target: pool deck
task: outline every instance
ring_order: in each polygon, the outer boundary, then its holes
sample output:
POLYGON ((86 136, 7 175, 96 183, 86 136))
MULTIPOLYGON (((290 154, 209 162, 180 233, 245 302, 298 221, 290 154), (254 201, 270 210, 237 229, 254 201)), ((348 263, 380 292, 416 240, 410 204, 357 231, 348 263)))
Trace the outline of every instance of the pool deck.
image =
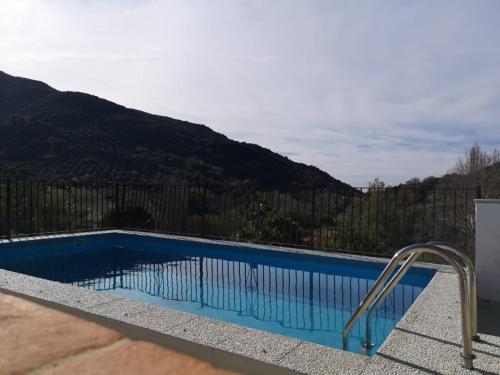
POLYGON ((455 273, 440 271, 434 279, 414 303, 404 317, 367 367, 362 374, 407 374, 411 373, 432 374, 500 374, 500 304, 480 302, 478 308, 478 330, 481 338, 481 342, 473 342, 474 353, 477 357, 474 362, 475 370, 467 370, 461 366, 462 360, 460 356, 461 348, 461 331, 458 284, 458 279, 455 273))
MULTIPOLYGON (((473 345, 477 358, 474 363, 477 370, 466 370, 461 366, 460 347, 461 337, 459 303, 456 275, 446 267, 439 267, 439 270, 373 358, 327 347, 190 314, 146 304, 4 270, 0 270, 0 291, 21 296, 93 321, 118 331, 133 339, 149 341, 196 357, 209 362, 216 366, 239 372, 260 374, 264 373, 281 374, 298 373, 321 374, 478 374, 500 374, 500 306, 489 304, 480 304, 479 332, 483 341, 473 345)), ((312 253, 306 250, 278 249, 284 251, 312 253)), ((231 243, 230 245, 260 247, 253 245, 231 243)), ((372 261, 384 261, 366 257, 360 257, 372 261)), ((222 243, 220 241, 200 240, 204 242, 222 243)), ((166 235, 154 235, 169 238, 180 238, 166 235)))

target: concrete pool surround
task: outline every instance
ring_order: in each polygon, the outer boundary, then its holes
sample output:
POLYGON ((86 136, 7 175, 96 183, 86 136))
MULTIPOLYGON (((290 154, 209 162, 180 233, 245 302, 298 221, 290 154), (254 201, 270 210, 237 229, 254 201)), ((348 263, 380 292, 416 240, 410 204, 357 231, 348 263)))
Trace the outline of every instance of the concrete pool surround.
POLYGON ((347 350, 348 334, 354 325, 367 310, 366 327, 364 348, 372 348, 370 316, 380 299, 384 299, 408 271, 420 255, 429 253, 444 259, 455 271, 459 280, 460 302, 462 333, 462 353, 464 368, 473 369, 473 361, 475 357, 472 352, 472 341, 473 337, 478 341, 477 328, 477 300, 475 296, 476 286, 476 275, 471 260, 460 251, 449 244, 427 243, 418 243, 404 248, 398 251, 389 262, 373 286, 345 326, 343 333, 343 349, 347 350), (396 271, 399 263, 404 260, 403 265, 396 271), (466 273, 462 265, 468 268, 469 277, 466 273))

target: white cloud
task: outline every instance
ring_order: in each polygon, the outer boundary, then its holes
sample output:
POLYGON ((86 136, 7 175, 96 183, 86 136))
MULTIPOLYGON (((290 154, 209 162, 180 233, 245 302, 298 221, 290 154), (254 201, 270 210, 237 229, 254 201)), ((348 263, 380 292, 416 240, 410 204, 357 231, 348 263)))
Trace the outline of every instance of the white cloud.
POLYGON ((365 184, 378 175, 393 184, 410 177, 444 173, 474 140, 491 148, 500 142, 500 22, 500 2, 488 1, 349 2, 337 1, 194 1, 7 1, 0 2, 0 69, 12 74, 40 79, 60 89, 89 92, 131 107, 205 124, 236 139, 257 143, 287 155, 294 160, 316 165, 334 175, 354 184, 365 184))

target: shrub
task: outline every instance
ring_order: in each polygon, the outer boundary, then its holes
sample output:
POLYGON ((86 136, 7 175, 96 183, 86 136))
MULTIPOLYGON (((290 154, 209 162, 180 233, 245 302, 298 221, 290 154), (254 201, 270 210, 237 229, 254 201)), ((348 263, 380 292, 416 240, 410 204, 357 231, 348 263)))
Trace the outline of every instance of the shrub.
POLYGON ((104 227, 121 228, 129 228, 140 227, 140 229, 151 229, 155 228, 155 222, 151 214, 142 207, 134 206, 126 206, 120 210, 113 210, 108 213, 103 219, 103 223, 104 227))

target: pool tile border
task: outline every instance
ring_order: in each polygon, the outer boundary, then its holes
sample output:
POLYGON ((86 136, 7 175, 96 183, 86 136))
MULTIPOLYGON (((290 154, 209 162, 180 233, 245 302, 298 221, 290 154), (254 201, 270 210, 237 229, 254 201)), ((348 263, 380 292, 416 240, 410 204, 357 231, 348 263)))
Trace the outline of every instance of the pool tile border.
MULTIPOLYGON (((288 369, 292 372, 316 374, 338 373, 347 374, 360 374, 372 367, 381 361, 386 352, 391 352, 395 346, 401 347, 399 340, 401 332, 397 328, 392 332, 373 359, 369 357, 291 338, 179 311, 91 291, 81 288, 0 269, 0 290, 16 293, 57 304, 161 333, 175 338, 202 345, 215 350, 221 350, 288 369)), ((247 247, 348 259, 356 259, 383 262, 388 260, 363 256, 328 253, 299 249, 279 248, 250 244, 132 231, 110 230, 104 231, 29 237, 12 240, 2 240, 0 243, 25 241, 56 238, 77 237, 86 235, 129 234, 247 247)), ((430 292, 449 283, 449 267, 420 263, 419 266, 433 268, 439 270, 396 327, 405 327, 420 314, 426 314, 442 302, 433 297, 430 292), (442 274, 448 274, 448 279, 443 278, 442 274)), ((392 365, 385 363, 384 372, 392 365)), ((460 352, 455 348, 457 356, 460 352)))

